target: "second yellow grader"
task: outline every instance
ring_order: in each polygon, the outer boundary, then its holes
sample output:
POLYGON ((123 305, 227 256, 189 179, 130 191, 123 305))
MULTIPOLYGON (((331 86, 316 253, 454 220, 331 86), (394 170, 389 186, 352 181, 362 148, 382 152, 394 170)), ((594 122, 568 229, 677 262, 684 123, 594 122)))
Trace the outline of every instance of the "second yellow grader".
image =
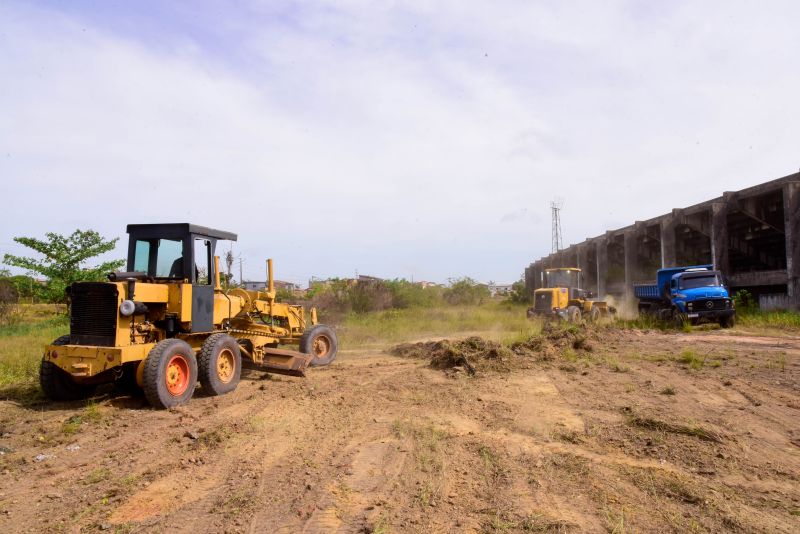
POLYGON ((580 288, 583 284, 583 275, 581 269, 575 268, 553 268, 544 270, 543 277, 543 287, 535 290, 533 295, 534 305, 526 311, 529 318, 537 316, 564 320, 573 323, 579 323, 584 317, 590 321, 596 321, 608 315, 616 313, 615 309, 603 301, 592 300, 594 296, 593 292, 580 288))

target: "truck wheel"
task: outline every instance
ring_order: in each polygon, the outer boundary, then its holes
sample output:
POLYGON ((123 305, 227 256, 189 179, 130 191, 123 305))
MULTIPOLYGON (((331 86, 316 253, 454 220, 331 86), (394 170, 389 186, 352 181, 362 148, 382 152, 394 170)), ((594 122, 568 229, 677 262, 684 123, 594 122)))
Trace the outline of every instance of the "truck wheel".
MULTIPOLYGON (((50 399, 56 401, 69 401, 85 399, 91 396, 96 389, 96 385, 86 385, 77 383, 68 372, 65 371, 52 362, 43 358, 41 362, 39 375, 40 385, 45 395, 50 399)), ((70 335, 65 335, 60 337, 53 341, 52 345, 65 345, 69 344, 70 335)))
POLYGON ((673 323, 676 329, 682 330, 688 322, 688 318, 685 317, 685 315, 677 311, 673 311, 673 323))
POLYGON ((572 324, 578 324, 581 320, 581 313, 580 309, 576 306, 569 306, 567 309, 567 318, 568 322, 572 324))
POLYGON ((731 316, 720 319, 719 323, 721 327, 726 329, 728 328, 732 328, 735 324, 735 316, 731 315, 731 316))
POLYGON ((210 395, 221 395, 235 390, 239 382, 241 373, 241 352, 237 341, 232 337, 222 332, 209 336, 203 344, 198 356, 199 379, 205 391, 210 395))
POLYGON ((160 341, 149 353, 144 365, 143 379, 145 396, 150 404, 157 408, 169 408, 184 404, 191 399, 197 380, 197 363, 193 349, 185 341, 173 338, 160 341))
POLYGON ((599 321, 601 319, 602 313, 599 307, 595 306, 592 306, 592 307, 589 314, 589 321, 595 323, 599 321))
POLYGON ((318 324, 305 331, 302 336, 300 341, 299 348, 301 353, 311 354, 313 358, 310 363, 310 366, 324 366, 333 362, 337 356, 338 348, 338 342, 334 331, 326 325, 318 324))

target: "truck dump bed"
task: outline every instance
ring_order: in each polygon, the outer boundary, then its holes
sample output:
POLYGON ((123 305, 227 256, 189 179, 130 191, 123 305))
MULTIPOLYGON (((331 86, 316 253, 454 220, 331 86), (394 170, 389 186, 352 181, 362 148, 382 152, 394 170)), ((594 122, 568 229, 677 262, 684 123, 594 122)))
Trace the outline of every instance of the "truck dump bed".
POLYGON ((634 285, 634 294, 636 298, 648 300, 661 299, 662 295, 659 289, 659 286, 655 284, 641 284, 637 285, 634 285))

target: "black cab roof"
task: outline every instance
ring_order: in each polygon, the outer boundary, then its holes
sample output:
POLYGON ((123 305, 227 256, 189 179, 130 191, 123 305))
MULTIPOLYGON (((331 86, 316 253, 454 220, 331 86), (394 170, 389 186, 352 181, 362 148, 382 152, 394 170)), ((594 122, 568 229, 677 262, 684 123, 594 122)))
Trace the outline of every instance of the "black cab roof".
POLYGON ((214 229, 189 223, 166 223, 162 224, 131 224, 127 225, 127 233, 137 237, 150 238, 181 238, 190 234, 207 237, 214 239, 223 240, 237 241, 237 235, 233 233, 214 229))

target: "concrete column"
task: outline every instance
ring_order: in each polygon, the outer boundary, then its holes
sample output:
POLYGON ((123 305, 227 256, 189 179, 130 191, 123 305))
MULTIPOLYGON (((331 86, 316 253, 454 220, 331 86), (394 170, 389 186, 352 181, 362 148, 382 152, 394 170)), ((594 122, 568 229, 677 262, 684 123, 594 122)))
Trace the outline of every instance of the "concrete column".
POLYGON ((711 225, 711 247, 713 264, 715 269, 722 271, 725 276, 730 275, 729 251, 729 238, 727 222, 727 216, 732 197, 727 193, 723 193, 723 202, 716 202, 712 204, 711 225))
POLYGON ((785 184, 783 190, 785 229, 787 276, 787 293, 790 307, 794 310, 800 310, 800 243, 797 243, 800 239, 800 182, 790 182, 785 184))
POLYGON ((526 294, 531 294, 533 290, 533 264, 531 264, 525 268, 524 273, 524 282, 525 286, 526 294))
POLYGON ((628 230, 624 232, 624 278, 625 282, 624 293, 624 297, 626 304, 631 305, 634 299, 633 287, 635 274, 638 270, 637 268, 636 233, 632 230, 628 230))
POLYGON ((596 240, 597 276, 597 289, 596 293, 599 300, 605 298, 606 292, 606 277, 608 265, 608 239, 604 237, 596 240))
MULTIPOLYGON (((576 266, 581 269, 584 282, 587 278, 588 256, 588 245, 583 244, 581 245, 577 245, 577 262, 576 266)), ((585 283, 582 284, 582 289, 587 289, 585 283)))
POLYGON ((677 266, 676 253, 676 243, 675 230, 677 217, 673 214, 665 216, 661 221, 661 233, 661 262, 662 268, 673 267, 677 266))

